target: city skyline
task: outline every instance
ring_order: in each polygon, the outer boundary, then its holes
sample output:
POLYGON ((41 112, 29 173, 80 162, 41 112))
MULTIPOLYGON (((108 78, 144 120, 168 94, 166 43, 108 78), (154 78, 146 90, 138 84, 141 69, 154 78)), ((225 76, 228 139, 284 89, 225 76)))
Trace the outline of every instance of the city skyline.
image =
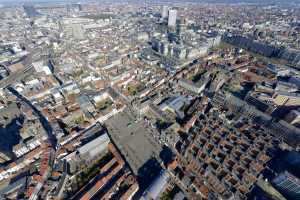
POLYGON ((72 1, 62 0, 6 1, 0 0, 0 199, 15 200, 19 199, 78 200, 100 199, 105 200, 251 200, 263 199, 276 200, 292 200, 300 198, 300 6, 297 1, 205 0, 201 1, 153 0, 132 0, 124 1, 100 0, 72 1))

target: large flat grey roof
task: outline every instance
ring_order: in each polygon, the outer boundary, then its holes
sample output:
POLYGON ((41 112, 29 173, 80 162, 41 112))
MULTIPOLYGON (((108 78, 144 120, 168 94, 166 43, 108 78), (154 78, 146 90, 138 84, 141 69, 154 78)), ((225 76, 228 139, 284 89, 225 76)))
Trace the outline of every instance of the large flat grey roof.
POLYGON ((143 124, 144 122, 142 121, 135 123, 133 118, 129 113, 123 112, 118 114, 106 121, 107 128, 109 133, 121 152, 125 157, 131 168, 133 169, 134 173, 137 173, 138 169, 151 158, 154 157, 158 158, 161 149, 160 145, 155 142, 149 130, 146 129, 143 124))

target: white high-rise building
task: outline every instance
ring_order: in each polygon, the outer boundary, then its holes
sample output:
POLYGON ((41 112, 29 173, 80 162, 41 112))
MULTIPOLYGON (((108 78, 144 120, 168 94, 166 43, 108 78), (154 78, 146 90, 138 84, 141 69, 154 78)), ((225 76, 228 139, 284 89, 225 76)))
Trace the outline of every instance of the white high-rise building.
POLYGON ((170 27, 175 27, 176 25, 177 11, 178 10, 169 10, 168 25, 170 27))
POLYGON ((162 17, 163 19, 164 17, 164 19, 168 17, 168 7, 166 6, 162 6, 162 15, 161 13, 162 17))

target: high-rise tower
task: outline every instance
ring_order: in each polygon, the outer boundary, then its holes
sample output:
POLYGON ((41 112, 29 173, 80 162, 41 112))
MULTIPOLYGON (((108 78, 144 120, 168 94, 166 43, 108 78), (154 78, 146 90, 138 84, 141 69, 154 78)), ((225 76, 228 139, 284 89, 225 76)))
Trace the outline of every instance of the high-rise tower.
POLYGON ((168 25, 170 27, 175 27, 176 26, 177 14, 177 10, 169 10, 168 25))
POLYGON ((166 6, 162 6, 162 13, 161 14, 163 19, 164 17, 164 19, 168 17, 168 7, 166 6))

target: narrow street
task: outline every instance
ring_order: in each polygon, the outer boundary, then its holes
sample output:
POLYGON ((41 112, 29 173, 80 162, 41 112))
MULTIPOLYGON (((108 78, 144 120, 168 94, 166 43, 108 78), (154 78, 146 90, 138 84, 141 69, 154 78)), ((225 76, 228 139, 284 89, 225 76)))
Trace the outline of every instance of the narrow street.
POLYGON ((30 100, 29 100, 24 96, 17 91, 12 87, 8 87, 7 89, 14 95, 18 98, 23 102, 29 106, 39 118, 39 120, 43 127, 46 133, 47 133, 48 139, 51 144, 54 150, 55 148, 56 150, 56 143, 57 143, 55 135, 53 134, 53 130, 50 124, 47 119, 42 113, 42 112, 35 107, 31 102, 30 100))
POLYGON ((53 134, 53 130, 50 124, 47 119, 42 113, 42 112, 37 109, 31 102, 31 101, 17 91, 12 87, 8 87, 7 89, 14 95, 19 99, 30 107, 39 118, 39 120, 43 127, 47 135, 48 139, 48 143, 50 143, 52 148, 50 154, 50 156, 48 162, 49 167, 42 176, 43 176, 43 180, 36 185, 32 194, 29 199, 31 200, 35 200, 38 198, 38 194, 39 194, 48 178, 53 166, 52 166, 54 162, 55 158, 55 153, 57 141, 55 135, 53 134))

